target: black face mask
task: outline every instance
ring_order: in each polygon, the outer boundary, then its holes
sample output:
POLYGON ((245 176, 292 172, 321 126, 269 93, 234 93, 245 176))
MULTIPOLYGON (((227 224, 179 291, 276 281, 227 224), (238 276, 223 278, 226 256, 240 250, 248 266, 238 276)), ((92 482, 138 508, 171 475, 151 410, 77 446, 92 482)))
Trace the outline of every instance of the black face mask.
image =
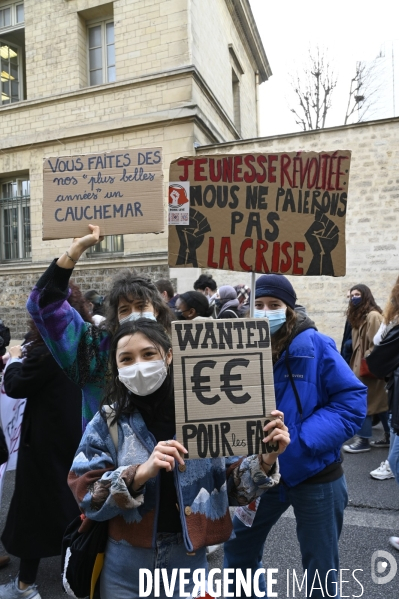
POLYGON ((182 311, 180 310, 175 310, 176 315, 179 321, 180 320, 186 320, 186 318, 184 316, 182 311))

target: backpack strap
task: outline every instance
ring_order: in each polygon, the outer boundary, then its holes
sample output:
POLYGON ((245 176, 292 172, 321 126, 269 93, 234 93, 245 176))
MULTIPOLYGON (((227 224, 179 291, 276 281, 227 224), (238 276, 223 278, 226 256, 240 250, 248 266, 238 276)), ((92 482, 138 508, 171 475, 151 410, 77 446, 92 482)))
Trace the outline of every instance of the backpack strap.
POLYGON ((288 372, 290 383, 294 393, 297 405, 297 408, 301 418, 302 420, 303 411, 302 406, 295 382, 293 377, 289 360, 289 344, 286 349, 285 360, 286 367, 288 372))
POLYGON ((115 447, 116 451, 118 451, 118 433, 117 422, 111 424, 111 422, 114 416, 114 409, 111 405, 107 405, 102 407, 106 415, 106 418, 108 429, 115 447))
POLYGON ((238 318, 238 314, 233 310, 229 309, 227 309, 221 314, 220 318, 223 318, 225 313, 228 312, 232 314, 233 314, 233 318, 238 318))

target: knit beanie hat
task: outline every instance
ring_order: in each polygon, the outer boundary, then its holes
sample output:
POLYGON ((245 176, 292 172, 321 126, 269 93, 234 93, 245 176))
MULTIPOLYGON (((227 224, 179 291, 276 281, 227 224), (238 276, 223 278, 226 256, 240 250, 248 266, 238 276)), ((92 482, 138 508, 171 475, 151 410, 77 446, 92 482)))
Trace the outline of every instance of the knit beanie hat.
POLYGON ((291 308, 294 309, 297 298, 294 290, 290 282, 284 275, 270 274, 264 274, 256 280, 255 299, 265 296, 269 296, 277 298, 281 300, 291 308))

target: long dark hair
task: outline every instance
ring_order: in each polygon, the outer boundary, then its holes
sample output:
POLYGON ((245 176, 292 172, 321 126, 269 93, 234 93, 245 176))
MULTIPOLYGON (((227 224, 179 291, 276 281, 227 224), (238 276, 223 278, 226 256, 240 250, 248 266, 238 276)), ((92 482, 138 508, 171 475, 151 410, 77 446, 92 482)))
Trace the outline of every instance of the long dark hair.
POLYGON ((350 299, 347 311, 347 318, 352 327, 358 329, 366 318, 369 312, 376 311, 382 314, 382 309, 377 304, 369 287, 363 284, 359 284, 351 287, 350 292, 357 290, 361 293, 361 302, 355 306, 350 299))
POLYGON ((122 324, 112 338, 109 356, 109 367, 110 375, 102 405, 113 405, 115 412, 113 422, 117 421, 123 414, 132 414, 137 408, 141 413, 148 426, 155 419, 174 420, 174 392, 172 371, 170 366, 166 379, 160 388, 151 395, 144 397, 138 396, 127 389, 120 381, 118 377, 118 369, 116 361, 116 353, 119 340, 126 336, 131 336, 139 333, 146 337, 165 357, 171 348, 171 341, 164 327, 159 323, 146 318, 141 318, 134 321, 129 321, 122 324))
POLYGON ((271 337, 271 341, 272 357, 273 363, 276 363, 280 356, 286 348, 290 342, 294 331, 297 319, 296 312, 291 308, 287 305, 286 312, 286 321, 282 327, 271 337))
POLYGON ((118 307, 121 298, 130 301, 133 299, 137 299, 142 303, 143 307, 150 302, 157 314, 157 321, 169 332, 173 318, 173 314, 164 301, 156 286, 150 278, 132 271, 128 269, 124 269, 115 276, 112 282, 111 288, 106 298, 106 321, 102 322, 102 327, 107 329, 112 336, 119 330, 118 307))
MULTIPOLYGON (((77 285, 71 280, 69 283, 70 293, 67 299, 68 303, 77 311, 85 322, 93 323, 90 313, 89 306, 78 285, 77 285)), ((26 353, 28 356, 34 348, 40 345, 44 345, 44 342, 40 333, 32 318, 28 322, 28 332, 26 336, 26 353)))

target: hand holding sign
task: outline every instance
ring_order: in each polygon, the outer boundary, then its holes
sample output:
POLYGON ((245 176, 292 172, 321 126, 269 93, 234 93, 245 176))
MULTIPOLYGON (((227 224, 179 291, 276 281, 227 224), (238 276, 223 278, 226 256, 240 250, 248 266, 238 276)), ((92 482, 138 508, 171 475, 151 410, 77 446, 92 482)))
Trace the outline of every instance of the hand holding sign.
POLYGON ((160 441, 155 447, 150 457, 147 461, 140 465, 136 472, 133 485, 133 490, 136 490, 142 486, 148 480, 157 476, 160 470, 164 469, 168 472, 170 472, 175 468, 175 459, 179 464, 184 465, 184 461, 180 454, 186 454, 187 450, 177 440, 169 440, 165 441, 160 441))
POLYGON ((22 349, 20 345, 18 345, 10 348, 9 351, 10 358, 20 358, 22 355, 22 349))
POLYGON ((271 415, 276 419, 271 421, 262 429, 269 434, 263 439, 263 443, 267 443, 272 445, 276 443, 276 451, 271 453, 262 454, 262 464, 268 468, 268 472, 275 462, 277 456, 284 452, 290 442, 290 436, 288 428, 284 424, 284 416, 282 412, 277 410, 271 411, 271 415), (271 457, 271 463, 269 461, 271 457))
POLYGON ((305 237, 314 255, 307 271, 306 275, 327 275, 334 276, 334 269, 331 254, 337 245, 339 240, 339 227, 318 208, 315 213, 315 220, 306 232, 305 237))
POLYGON ((74 238, 70 248, 58 260, 56 264, 62 268, 71 269, 85 251, 91 247, 102 241, 104 237, 100 235, 100 227, 98 226, 89 224, 88 228, 92 232, 80 238, 74 238))
POLYGON ((100 226, 88 224, 88 228, 90 229, 91 233, 79 238, 74 238, 73 243, 79 246, 84 251, 100 242, 104 239, 104 236, 100 236, 100 226))

